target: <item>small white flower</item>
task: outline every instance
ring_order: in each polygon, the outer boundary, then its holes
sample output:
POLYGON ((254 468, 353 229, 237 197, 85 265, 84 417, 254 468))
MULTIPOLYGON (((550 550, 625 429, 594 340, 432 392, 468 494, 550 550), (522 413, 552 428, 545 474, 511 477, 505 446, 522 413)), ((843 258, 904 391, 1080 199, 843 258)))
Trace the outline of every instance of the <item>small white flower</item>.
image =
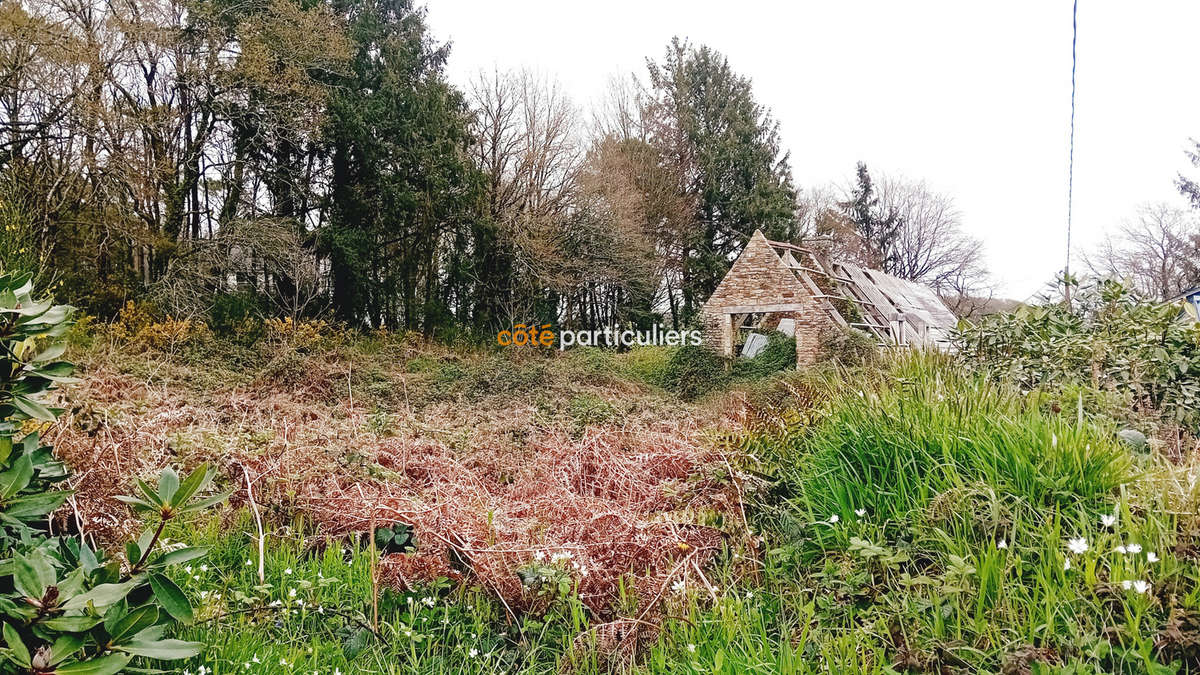
POLYGON ((255 664, 258 664, 262 662, 259 659, 256 654, 252 656, 251 662, 255 664))
POLYGON ((1127 552, 1127 547, 1123 545, 1118 545, 1115 549, 1116 552, 1122 554, 1126 554, 1127 552))
POLYGON ((479 653, 477 649, 475 648, 471 648, 469 652, 469 657, 473 658, 477 657, 479 653))
POLYGON ((294 571, 290 567, 285 569, 284 574, 287 575, 292 575, 294 571))
POLYGON ((866 509, 857 509, 856 508, 855 513, 857 517, 861 518, 865 516, 867 512, 866 509))
POLYGON ((1100 520, 1103 527, 1110 528, 1115 524, 1117 519, 1115 515, 1109 514, 1101 515, 1100 520))
POLYGON ((1088 550, 1087 540, 1081 537, 1079 538, 1073 538, 1068 540, 1068 547, 1070 551, 1076 554, 1082 554, 1088 550))
POLYGON ((689 643, 687 646, 688 651, 691 653, 695 653, 696 649, 696 645, 689 643))
POLYGON ((1064 571, 1072 569, 1071 568, 1071 563, 1069 559, 1066 559, 1063 566, 1064 571))
POLYGON ((190 565, 186 565, 184 569, 187 574, 191 575, 193 573, 193 569, 190 565))
POLYGON ((290 598, 295 598, 297 594, 297 592, 295 588, 291 588, 293 589, 289 589, 288 596, 290 598))
POLYGON ((1005 540, 1003 539, 1002 539, 997 542, 996 547, 996 548, 1001 550, 1009 548, 1005 540))
POLYGON ((1052 434, 1051 444, 1052 448, 1057 447, 1058 442, 1057 435, 1053 433, 1052 434))
POLYGON ((436 601, 431 597, 425 597, 422 601, 426 606, 431 607, 435 606, 436 601))
POLYGON ((752 599, 753 595, 752 591, 747 590, 744 597, 747 601, 752 599))
POLYGON ((289 665, 285 659, 284 658, 280 658, 279 663, 279 665, 284 666, 286 666, 285 667, 289 665))
POLYGON ((246 662, 242 665, 244 665, 244 669, 250 669, 251 665, 249 662, 246 662))
POLYGON ((1159 558, 1155 552, 1147 552, 1146 556, 1148 563, 1154 563, 1159 561, 1159 558))
POLYGON ((677 579, 672 585, 672 591, 678 593, 684 591, 685 587, 686 587, 685 582, 681 579, 677 579))
POLYGON ((1133 583, 1133 590, 1138 593, 1142 594, 1146 592, 1150 589, 1151 585, 1148 581, 1142 580, 1138 580, 1133 583))
POLYGON ((204 572, 208 571, 208 567, 206 564, 202 564, 199 569, 203 572, 204 572))
POLYGON ((840 517, 836 514, 829 516, 828 522, 831 524, 835 524, 840 521, 840 517))
POLYGON ((245 562, 245 566, 250 566, 252 565, 252 561, 249 559, 248 558, 245 562))
POLYGON ((1141 553, 1142 549, 1141 545, 1137 544, 1130 544, 1126 547, 1129 554, 1136 554, 1141 553))
POLYGON ((1122 587, 1126 590, 1132 589, 1131 588, 1134 583, 1130 580, 1123 580, 1122 583, 1122 587))

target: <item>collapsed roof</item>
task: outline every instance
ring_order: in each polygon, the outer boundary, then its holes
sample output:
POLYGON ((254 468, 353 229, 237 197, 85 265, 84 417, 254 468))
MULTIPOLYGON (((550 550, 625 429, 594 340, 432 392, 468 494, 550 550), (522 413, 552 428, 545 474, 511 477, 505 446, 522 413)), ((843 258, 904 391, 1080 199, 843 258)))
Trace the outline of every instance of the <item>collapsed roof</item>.
POLYGON ((951 331, 959 321, 934 291, 926 286, 854 264, 826 259, 812 249, 783 242, 766 240, 773 250, 797 277, 835 322, 842 326, 860 329, 887 343, 916 345, 942 348, 949 344, 951 331))
POLYGON ((783 242, 767 240, 761 231, 756 231, 706 305, 704 310, 711 315, 727 314, 736 318, 752 314, 785 312, 807 314, 817 311, 825 313, 830 323, 866 332, 883 344, 913 345, 946 348, 958 319, 931 288, 884 273, 846 262, 830 260, 816 250, 783 242))

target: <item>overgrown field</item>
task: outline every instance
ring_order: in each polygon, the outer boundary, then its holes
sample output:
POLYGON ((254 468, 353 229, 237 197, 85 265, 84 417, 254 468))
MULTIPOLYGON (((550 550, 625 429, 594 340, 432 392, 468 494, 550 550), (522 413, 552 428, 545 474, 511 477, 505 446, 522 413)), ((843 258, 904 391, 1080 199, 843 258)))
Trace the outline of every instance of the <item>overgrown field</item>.
POLYGON ((233 492, 226 507, 173 520, 163 532, 167 551, 204 546, 208 556, 166 570, 195 611, 168 635, 205 645, 197 655, 174 661, 135 660, 132 664, 181 672, 353 673, 752 672, 1189 672, 1200 669, 1200 518, 1194 455, 1178 452, 1179 434, 1139 449, 1117 436, 1133 418, 1087 387, 1018 389, 945 356, 901 355, 866 364, 827 364, 800 373, 757 362, 732 370, 688 350, 537 352, 442 346, 404 335, 352 335, 317 324, 278 322, 252 340, 212 336, 202 327, 151 323, 141 326, 80 326, 68 351, 82 379, 58 390, 63 416, 45 435, 73 470, 62 526, 105 548, 140 534, 146 521, 111 496, 135 492, 134 477, 153 482, 163 467, 216 466, 219 485, 233 492))

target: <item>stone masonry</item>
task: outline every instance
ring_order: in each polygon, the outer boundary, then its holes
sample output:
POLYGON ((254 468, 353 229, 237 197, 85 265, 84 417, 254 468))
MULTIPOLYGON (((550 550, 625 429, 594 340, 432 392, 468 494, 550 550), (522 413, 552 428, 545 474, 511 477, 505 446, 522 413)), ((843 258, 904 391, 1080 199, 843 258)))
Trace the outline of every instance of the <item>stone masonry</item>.
POLYGON ((823 332, 833 327, 833 321, 796 275, 773 249, 761 231, 757 229, 744 250, 701 310, 702 330, 705 344, 726 356, 734 356, 736 336, 734 320, 752 312, 762 312, 796 320, 797 367, 814 363, 818 357, 820 337, 823 332))

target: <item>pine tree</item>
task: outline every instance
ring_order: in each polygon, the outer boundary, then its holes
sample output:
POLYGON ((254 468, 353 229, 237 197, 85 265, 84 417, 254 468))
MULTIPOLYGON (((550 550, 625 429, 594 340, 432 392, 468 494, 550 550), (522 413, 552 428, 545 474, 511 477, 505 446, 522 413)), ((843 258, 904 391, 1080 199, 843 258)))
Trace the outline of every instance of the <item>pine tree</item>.
POLYGON ((859 162, 856 168, 856 185, 852 190, 849 199, 839 204, 845 216, 852 224, 861 241, 864 253, 862 262, 868 266, 891 273, 898 259, 896 247, 902 223, 899 213, 893 209, 885 209, 880 206, 871 177, 865 163, 859 162))

